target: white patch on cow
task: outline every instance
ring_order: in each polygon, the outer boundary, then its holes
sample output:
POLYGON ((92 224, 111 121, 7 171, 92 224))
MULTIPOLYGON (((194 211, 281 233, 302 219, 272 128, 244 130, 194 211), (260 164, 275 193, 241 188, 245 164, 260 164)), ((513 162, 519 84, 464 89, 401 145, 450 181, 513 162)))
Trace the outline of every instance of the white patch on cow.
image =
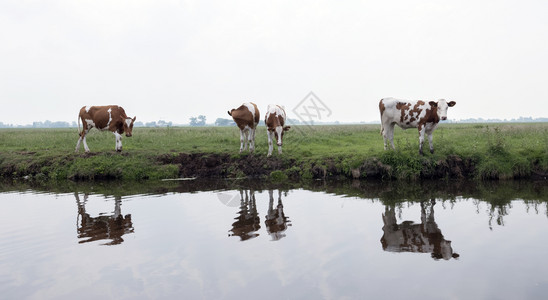
POLYGON ((89 112, 90 107, 88 106, 86 106, 85 109, 86 113, 90 113, 89 112))
POLYGON ((440 120, 446 120, 447 118, 447 114, 449 106, 448 105, 446 100, 444 99, 439 99, 438 102, 438 108, 437 113, 440 120))
POLYGON ((125 120, 128 127, 131 125, 132 119, 130 118, 126 118, 126 120, 125 120))
POLYGON ((249 102, 245 103, 242 104, 251 112, 253 118, 251 119, 254 120, 255 120, 255 109, 254 105, 249 102))
POLYGON ((95 127, 95 124, 92 119, 85 119, 86 122, 88 127, 91 128, 91 127, 95 127))
POLYGON ((112 116, 111 114, 112 110, 110 107, 107 111, 109 114, 109 118, 108 122, 104 128, 101 130, 105 130, 109 129, 110 124, 112 120, 112 116))
POLYGON ((275 130, 276 130, 277 136, 278 137, 277 140, 277 145, 280 146, 282 145, 282 140, 281 136, 282 138, 283 127, 281 126, 277 126, 275 130))
POLYGON ((267 119, 270 114, 274 114, 277 116, 282 116, 283 119, 286 120, 286 117, 284 109, 278 105, 270 104, 269 105, 267 111, 267 119))

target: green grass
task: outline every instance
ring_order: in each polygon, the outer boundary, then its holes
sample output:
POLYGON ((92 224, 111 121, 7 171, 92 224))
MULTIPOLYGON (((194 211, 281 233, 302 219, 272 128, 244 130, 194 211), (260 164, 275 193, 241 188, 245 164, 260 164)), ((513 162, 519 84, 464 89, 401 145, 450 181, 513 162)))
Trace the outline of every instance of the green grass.
MULTIPOLYGON (((284 136, 283 155, 279 158, 275 147, 272 159, 281 159, 288 167, 283 170, 284 174, 277 172, 270 176, 277 179, 287 177, 314 178, 320 173, 327 177, 337 175, 352 177, 368 178, 368 173, 380 168, 384 178, 415 179, 432 176, 439 177, 440 170, 451 170, 455 158, 471 171, 466 176, 481 179, 496 179, 527 178, 534 172, 546 172, 548 168, 548 123, 520 124, 507 123, 503 124, 441 124, 434 134, 435 154, 418 155, 418 134, 416 129, 402 130, 396 127, 395 138, 396 151, 384 151, 382 138, 379 132, 380 125, 294 126, 284 136)), ((48 179, 87 179, 110 178, 139 180, 144 179, 174 178, 179 176, 179 165, 159 163, 157 157, 167 154, 175 156, 179 153, 198 153, 229 154, 232 160, 246 159, 247 155, 239 155, 239 130, 235 127, 186 127, 182 128, 134 128, 133 137, 123 137, 123 153, 114 152, 115 140, 113 133, 92 130, 86 139, 92 154, 84 155, 82 146, 79 153, 73 153, 79 135, 77 129, 0 129, 0 173, 4 177, 19 177, 28 175, 48 179)), ((257 129, 255 157, 267 162, 266 154, 268 150, 266 129, 263 125, 257 129)), ((428 150, 428 142, 423 146, 428 150)))

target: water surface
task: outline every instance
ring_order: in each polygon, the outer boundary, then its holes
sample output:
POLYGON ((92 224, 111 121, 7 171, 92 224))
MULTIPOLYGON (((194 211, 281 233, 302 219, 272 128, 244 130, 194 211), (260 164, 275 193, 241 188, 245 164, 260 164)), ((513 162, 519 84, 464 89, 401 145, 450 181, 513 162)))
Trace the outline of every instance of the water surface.
POLYGON ((5 299, 88 299, 106 298, 127 299, 165 298, 206 299, 365 299, 396 298, 543 299, 548 291, 548 236, 547 187, 545 182, 513 182, 472 184, 467 182, 380 183, 374 182, 319 182, 278 185, 254 181, 204 181, 149 184, 101 183, 92 184, 72 183, 48 187, 6 184, 1 185, 0 202, 0 295, 5 299))

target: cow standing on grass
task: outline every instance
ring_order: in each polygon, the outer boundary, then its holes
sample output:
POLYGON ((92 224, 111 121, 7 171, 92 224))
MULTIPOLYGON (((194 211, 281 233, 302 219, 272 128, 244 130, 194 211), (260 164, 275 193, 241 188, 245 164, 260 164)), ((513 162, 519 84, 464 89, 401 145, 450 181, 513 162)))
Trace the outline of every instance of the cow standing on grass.
POLYGON ((249 147, 249 151, 253 152, 255 148, 255 131, 260 119, 260 114, 256 104, 251 102, 247 102, 242 104, 241 106, 228 112, 235 122, 240 130, 240 142, 241 144, 239 153, 241 153, 249 147))
POLYGON ((447 111, 449 107, 453 107, 457 102, 453 101, 448 102, 443 99, 436 101, 431 101, 427 103, 423 101, 408 101, 391 98, 382 98, 379 103, 379 108, 381 116, 381 134, 384 140, 384 149, 387 150, 387 141, 390 141, 392 148, 395 149, 393 140, 394 128, 396 124, 403 129, 412 128, 418 128, 419 134, 419 154, 423 156, 423 148, 424 134, 426 133, 428 137, 430 148, 430 152, 434 153, 432 134, 436 128, 440 120, 447 120, 447 111))
POLYGON ((83 142, 86 153, 90 151, 86 142, 86 136, 90 129, 94 127, 102 131, 107 130, 112 131, 116 138, 116 144, 115 148, 118 152, 122 151, 122 135, 124 132, 127 137, 132 137, 132 130, 136 117, 129 118, 122 107, 115 105, 111 105, 107 106, 85 106, 81 108, 78 120, 78 128, 80 131, 80 119, 83 124, 83 129, 79 134, 80 136, 77 143, 75 152, 78 152, 80 147, 80 143, 83 142))
POLYGON ((286 119, 286 114, 283 106, 275 105, 271 104, 268 106, 268 110, 265 117, 265 123, 267 127, 268 145, 269 145, 268 156, 272 156, 273 146, 273 140, 275 136, 277 142, 279 154, 282 154, 283 136, 285 131, 289 130, 291 126, 284 126, 286 119))

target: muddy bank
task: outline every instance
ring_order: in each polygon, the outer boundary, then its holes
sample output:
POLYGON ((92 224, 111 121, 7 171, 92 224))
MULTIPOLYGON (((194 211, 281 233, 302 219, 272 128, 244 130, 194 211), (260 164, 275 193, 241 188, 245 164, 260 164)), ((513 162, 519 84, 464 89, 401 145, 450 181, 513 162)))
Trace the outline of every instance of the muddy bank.
POLYGON ((159 164, 178 165, 180 177, 216 178, 234 178, 245 177, 252 178, 269 177, 318 179, 333 178, 370 179, 389 179, 400 178, 423 179, 456 178, 473 178, 475 173, 475 163, 470 159, 463 159, 457 156, 448 156, 445 160, 432 161, 424 158, 419 169, 410 169, 405 166, 385 164, 376 158, 367 159, 362 162, 355 162, 350 166, 343 159, 329 158, 318 161, 297 161, 293 159, 276 156, 268 158, 264 156, 248 155, 235 156, 226 154, 187 153, 163 154, 157 158, 159 164))
POLYGON ((25 178, 43 181, 54 180, 89 181, 118 179, 127 180, 151 180, 185 178, 268 178, 276 180, 295 179, 357 179, 408 180, 431 179, 521 179, 548 180, 548 170, 542 168, 538 162, 522 160, 521 164, 510 163, 507 158, 496 161, 499 165, 494 165, 492 160, 483 160, 477 157, 461 157, 453 154, 442 158, 430 156, 404 155, 387 150, 379 157, 353 156, 309 157, 282 156, 276 155, 269 158, 264 155, 254 154, 195 153, 172 152, 162 154, 101 152, 86 154, 39 155, 31 152, 0 153, 0 178, 9 179, 25 178), (505 164, 509 166, 504 169, 505 164))

